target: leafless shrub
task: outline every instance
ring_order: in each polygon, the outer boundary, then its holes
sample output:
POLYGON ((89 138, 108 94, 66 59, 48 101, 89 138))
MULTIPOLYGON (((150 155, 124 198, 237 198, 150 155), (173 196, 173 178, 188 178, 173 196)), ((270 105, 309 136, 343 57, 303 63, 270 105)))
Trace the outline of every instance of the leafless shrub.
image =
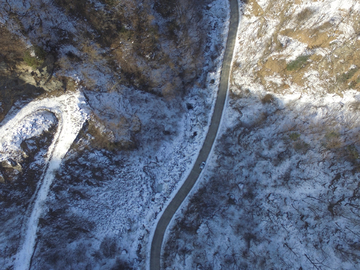
POLYGON ((103 255, 107 258, 114 258, 117 250, 117 244, 115 239, 110 237, 105 237, 100 246, 100 249, 103 255))
POLYGON ((312 16, 312 13, 313 15, 315 11, 308 7, 306 8, 299 13, 296 17, 297 22, 300 23, 306 20, 311 16, 312 16))
POLYGON ((360 101, 356 101, 356 102, 351 103, 349 107, 351 110, 355 111, 359 111, 360 109, 360 101))
POLYGON ((23 56, 26 49, 25 45, 20 38, 13 34, 9 32, 6 28, 6 27, 0 25, 0 64, 3 60, 9 67, 10 68, 14 68, 17 63, 23 60, 23 56))
POLYGON ((342 147, 342 140, 340 134, 336 131, 330 131, 325 134, 325 147, 329 149, 334 149, 342 147))
POLYGON ((89 62, 94 63, 102 59, 102 57, 99 53, 98 51, 100 47, 99 45, 95 43, 96 44, 87 43, 83 46, 82 50, 86 55, 89 62))
POLYGON ((265 104, 273 103, 275 101, 275 97, 271 94, 266 94, 261 100, 262 103, 265 104))

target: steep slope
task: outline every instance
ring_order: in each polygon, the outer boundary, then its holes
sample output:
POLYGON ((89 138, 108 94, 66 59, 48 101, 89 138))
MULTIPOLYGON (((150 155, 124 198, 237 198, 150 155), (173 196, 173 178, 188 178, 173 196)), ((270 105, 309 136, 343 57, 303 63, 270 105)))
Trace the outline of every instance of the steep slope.
MULTIPOLYGON (((128 133, 137 133, 130 127, 135 115, 128 111, 117 111, 126 124, 118 126, 109 121, 107 116, 100 112, 103 108, 98 108, 98 103, 92 103, 94 91, 98 97, 100 92, 118 92, 118 96, 123 96, 123 87, 147 92, 170 100, 187 94, 189 87, 195 83, 204 88, 206 84, 206 77, 203 68, 209 73, 213 65, 205 60, 205 52, 210 50, 207 34, 209 30, 207 20, 203 15, 203 10, 208 1, 183 1, 171 5, 165 0, 152 1, 148 0, 130 1, 75 1, 61 0, 53 1, 43 0, 25 1, 13 0, 9 1, 1 0, 0 4, 4 7, 0 12, 0 21, 3 31, 10 31, 10 37, 19 41, 11 52, 5 52, 1 65, 0 74, 8 80, 10 72, 17 79, 16 83, 32 85, 38 88, 37 92, 43 90, 55 92, 75 89, 76 82, 85 87, 89 101, 94 113, 94 121, 101 122, 107 132, 97 132, 98 137, 105 137, 101 133, 107 134, 106 139, 121 147, 133 147, 133 138, 129 138, 128 133), (121 136, 123 132, 128 135, 121 136)), ((14 89, 14 83, 5 83, 3 87, 4 97, 11 96, 5 88, 9 86, 14 89)), ((2 44, 2 48, 9 47, 9 44, 2 44)), ((9 39, 6 35, 2 37, 5 41, 9 39)), ((23 93, 25 87, 21 86, 23 93)))
POLYGON ((218 134, 219 128, 223 115, 228 93, 230 72, 232 64, 233 56, 235 45, 235 41, 237 37, 237 31, 239 20, 238 4, 237 0, 229 0, 229 6, 230 10, 229 27, 220 79, 218 94, 215 102, 214 111, 211 118, 211 122, 202 147, 192 168, 186 179, 175 195, 168 204, 162 213, 157 223, 152 237, 150 251, 150 265, 149 269, 153 270, 160 269, 161 265, 161 255, 163 240, 168 226, 176 212, 188 195, 200 176, 202 170, 204 170, 207 159, 208 159, 218 134))
POLYGON ((218 269, 357 269, 360 259, 358 235, 359 210, 359 103, 358 84, 359 16, 360 6, 357 1, 338 1, 334 0, 314 1, 251 1, 244 5, 239 30, 238 50, 233 71, 231 93, 227 113, 227 122, 222 128, 222 135, 215 150, 215 155, 208 166, 209 170, 174 224, 164 252, 165 269, 205 268, 218 269))
MULTIPOLYGON (((149 233, 159 212, 184 179, 195 160, 207 131, 218 86, 227 26, 228 10, 221 1, 183 1, 168 6, 168 1, 32 1, 2 0, 0 12, 0 24, 7 29, 13 38, 22 42, 18 59, 13 59, 10 52, 4 59, 4 78, 10 71, 16 77, 22 77, 42 94, 32 101, 20 94, 8 109, 3 126, 29 102, 28 106, 80 92, 86 97, 86 104, 73 104, 74 111, 80 105, 84 107, 86 121, 57 170, 50 173, 54 176, 47 198, 41 200, 41 212, 38 216, 37 228, 31 228, 36 237, 30 264, 31 269, 53 268, 57 269, 78 268, 109 269, 122 267, 140 269, 145 268, 149 233), (47 84, 50 77, 54 83, 50 89, 47 84), (10 67, 10 61, 14 61, 14 65, 10 67)), ((10 182, 7 173, 1 184, 1 204, 7 213, 1 221, 3 226, 9 226, 10 235, 2 234, 0 266, 5 269, 14 267, 15 258, 21 258, 21 244, 24 240, 28 218, 31 214, 36 188, 42 184, 41 173, 28 176, 19 172, 20 176, 10 182)), ((35 123, 41 123, 43 116, 35 114, 9 131, 9 140, 14 140, 21 145, 16 153, 5 150, 0 153, 1 160, 7 160, 0 168, 2 173, 16 168, 7 168, 13 159, 21 166, 36 166, 33 160, 20 160, 18 153, 26 152, 27 147, 41 151, 39 171, 44 170, 49 161, 45 155, 56 131, 57 121, 49 116, 49 133, 37 133, 31 138, 21 132, 19 136, 16 131, 35 123), (47 141, 37 145, 33 141, 47 141)), ((4 88, 4 94, 12 91, 13 87, 8 83, 4 88)), ((18 267, 27 267, 19 262, 18 267)))

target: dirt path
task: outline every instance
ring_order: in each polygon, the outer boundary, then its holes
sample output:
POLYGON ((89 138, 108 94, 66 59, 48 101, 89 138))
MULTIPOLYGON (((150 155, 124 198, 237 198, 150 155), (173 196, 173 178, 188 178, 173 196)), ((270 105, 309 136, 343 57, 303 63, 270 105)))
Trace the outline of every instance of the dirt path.
POLYGON ((194 165, 187 179, 164 211, 159 221, 155 230, 151 245, 150 260, 150 270, 156 270, 160 269, 161 263, 161 250, 165 232, 173 216, 186 197, 193 187, 201 172, 200 166, 202 162, 207 160, 215 140, 221 120, 225 104, 228 87, 230 70, 232 62, 233 54, 239 21, 239 12, 237 0, 230 0, 230 20, 229 31, 223 63, 218 94, 208 133, 205 139, 204 144, 194 165))
POLYGON ((0 148, 5 152, 11 153, 15 146, 9 144, 14 136, 22 136, 13 131, 18 130, 29 115, 33 115, 38 112, 45 111, 51 112, 58 118, 58 125, 56 133, 47 153, 46 167, 42 175, 36 192, 34 195, 34 201, 29 208, 29 214, 27 222, 24 226, 22 238, 23 238, 21 246, 18 251, 14 266, 15 270, 29 269, 31 264, 31 259, 33 255, 39 219, 44 207, 48 192, 53 181, 56 170, 60 167, 62 160, 81 129, 86 119, 86 112, 81 108, 85 103, 85 99, 79 92, 75 92, 56 97, 33 101, 27 105, 9 120, 0 129, 0 134, 5 134, 0 140, 0 148))

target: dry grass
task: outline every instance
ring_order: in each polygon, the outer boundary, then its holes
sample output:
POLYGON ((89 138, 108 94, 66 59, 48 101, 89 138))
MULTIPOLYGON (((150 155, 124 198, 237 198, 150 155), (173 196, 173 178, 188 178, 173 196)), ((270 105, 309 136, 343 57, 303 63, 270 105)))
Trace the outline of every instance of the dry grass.
MULTIPOLYGON (((85 53, 87 60, 93 63, 104 60, 121 78, 121 83, 127 85, 162 96, 164 92, 169 93, 167 83, 179 77, 187 83, 193 82, 197 76, 192 78, 192 74, 197 74, 202 66, 201 47, 206 37, 201 30, 195 36, 193 31, 200 27, 201 11, 199 7, 207 3, 186 0, 179 2, 164 0, 156 1, 154 6, 151 0, 126 0, 122 1, 112 0, 103 0, 104 8, 95 8, 94 4, 87 1, 75 0, 54 0, 55 4, 64 9, 67 14, 86 20, 94 31, 84 31, 83 39, 92 41, 83 46, 81 50, 85 53), (174 27, 167 28, 161 27, 162 23, 154 20, 160 15, 153 12, 154 9, 164 17, 164 23, 174 27), (154 71, 159 69, 158 73, 167 74, 167 78, 157 78, 154 71), (159 46, 164 40, 168 43, 168 47, 159 46), (106 54, 99 53, 99 48, 107 50, 106 54), (169 64, 172 64, 172 68, 165 72, 169 64), (171 55, 176 53, 175 59, 171 59, 171 55)), ((173 88, 175 95, 183 94, 182 84, 175 84, 173 88)), ((60 66, 70 69, 72 65, 61 59, 60 66)))
POLYGON ((91 90, 95 90, 97 85, 95 80, 93 79, 92 79, 91 75, 89 75, 86 71, 82 70, 84 71, 81 71, 81 73, 83 76, 84 80, 82 81, 82 85, 86 87, 87 89, 91 90))
POLYGON ((314 13, 314 10, 308 7, 306 8, 299 13, 297 14, 296 19, 297 22, 300 23, 304 22, 304 21, 309 19, 314 13))
POLYGON ((68 57, 61 57, 57 62, 57 64, 59 67, 62 73, 64 73, 73 69, 73 64, 68 57))
POLYGON ((105 131, 104 127, 101 127, 98 122, 97 124, 93 119, 97 117, 92 117, 92 120, 89 121, 89 124, 87 129, 87 133, 89 133, 93 138, 91 141, 91 145, 96 148, 99 149, 106 149, 111 151, 117 148, 116 144, 112 142, 110 132, 106 131, 105 131))
POLYGON ((13 69, 18 62, 23 60, 23 56, 25 51, 26 51, 26 47, 22 40, 18 37, 15 35, 11 33, 4 27, 0 25, 0 63, 3 61, 8 65, 10 69, 13 69))
POLYGON ((99 52, 100 46, 97 44, 88 42, 84 44, 82 48, 82 52, 86 54, 87 61, 94 64, 95 63, 103 58, 99 52))
POLYGON ((14 103, 21 99, 32 99, 43 93, 42 89, 33 86, 25 83, 19 77, 17 66, 19 63, 23 63, 23 57, 26 50, 26 46, 19 37, 11 33, 4 27, 0 27, 0 62, 2 69, 0 69, 0 121, 2 121, 14 103))
POLYGON ((250 9, 251 7, 252 13, 256 16, 262 16, 264 13, 264 11, 257 2, 256 0, 248 0, 246 4, 247 4, 247 7, 248 5, 250 9))
POLYGON ((296 60, 290 62, 286 67, 287 70, 290 71, 295 71, 302 68, 306 65, 308 60, 310 57, 310 55, 303 55, 298 57, 297 56, 296 60))
POLYGON ((25 51, 24 54, 23 59, 26 64, 31 67, 35 69, 40 67, 44 62, 46 58, 47 54, 41 47, 37 46, 33 46, 33 47, 25 51))
POLYGON ((164 86, 164 87, 162 91, 162 95, 167 99, 170 100, 174 98, 175 96, 175 91, 174 91, 175 89, 173 85, 169 82, 164 86))
POLYGON ((298 133, 294 132, 290 134, 289 133, 289 138, 293 141, 295 141, 299 139, 301 135, 298 133))
MULTIPOLYGON (((338 83, 344 83, 348 81, 353 78, 355 74, 359 71, 359 69, 356 65, 355 67, 350 69, 346 72, 345 72, 340 75, 338 75, 336 79, 338 83)), ((357 82, 358 81, 354 81, 356 85, 357 82)))
MULTIPOLYGON (((342 91, 348 88, 360 90, 360 69, 351 67, 355 66, 360 67, 359 41, 354 37, 350 40, 346 42, 333 42, 341 37, 342 33, 336 25, 330 21, 325 21, 318 20, 316 25, 307 26, 315 11, 309 7, 304 9, 296 15, 295 20, 298 26, 294 26, 294 16, 288 15, 290 10, 294 8, 294 1, 290 1, 286 3, 281 2, 271 1, 264 12, 266 16, 260 15, 253 9, 254 1, 249 1, 249 5, 246 10, 255 17, 260 17, 256 20, 259 25, 257 32, 257 37, 262 39, 264 46, 263 56, 258 60, 255 78, 265 87, 265 91, 280 93, 286 93, 290 83, 304 88, 304 91, 308 91, 309 87, 312 83, 308 81, 308 77, 303 75, 313 70, 319 73, 318 77, 321 82, 318 89, 310 89, 313 91, 325 91, 329 93, 336 93, 340 95, 342 91), (279 36, 285 36, 296 40, 307 45, 307 51, 295 60, 287 64, 285 60, 290 55, 281 55, 287 45, 280 43, 279 36), (269 20, 276 20, 276 25, 271 37, 264 39, 269 31, 269 20), (274 85, 267 77, 281 77, 282 84, 278 85, 274 85), (317 52, 323 49, 330 51, 325 57, 317 52)), ((349 12, 344 17, 343 22, 352 26, 356 32, 360 28, 360 17, 358 14, 349 12)), ((234 65, 234 70, 245 71, 251 67, 244 65, 242 67, 234 65)))
POLYGON ((325 139, 324 146, 328 149, 334 149, 341 148, 343 145, 342 139, 339 132, 335 131, 330 131, 325 134, 325 139))
POLYGON ((114 119, 111 121, 107 121, 103 120, 99 117, 93 114, 91 117, 85 130, 83 131, 81 136, 83 136, 87 133, 91 135, 92 139, 90 140, 91 146, 100 149, 105 149, 111 151, 132 149, 136 146, 135 142, 131 137, 127 138, 130 133, 132 132, 136 133, 140 130, 141 124, 135 122, 139 119, 135 117, 130 121, 124 117, 119 117, 119 119, 114 119), (117 137, 124 138, 119 140, 117 137))
POLYGON ((298 30, 288 28, 290 29, 281 30, 280 34, 296 39, 303 43, 307 44, 309 48, 319 48, 317 47, 327 48, 329 47, 331 42, 336 39, 336 38, 339 34, 339 32, 335 31, 332 36, 331 34, 330 36, 328 32, 323 32, 317 31, 319 30, 315 28, 309 29, 304 29, 298 30))
POLYGON ((301 140, 296 140, 293 144, 294 149, 299 152, 303 154, 307 152, 310 148, 310 145, 301 140))

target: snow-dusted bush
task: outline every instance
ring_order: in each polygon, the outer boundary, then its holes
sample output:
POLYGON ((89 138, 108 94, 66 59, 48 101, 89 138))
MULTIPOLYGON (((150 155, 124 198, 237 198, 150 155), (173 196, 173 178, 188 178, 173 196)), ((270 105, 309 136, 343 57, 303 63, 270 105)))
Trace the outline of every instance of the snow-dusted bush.
POLYGON ((186 207, 175 222, 165 246, 164 255, 164 269, 206 268, 217 269, 295 269, 317 268, 322 269, 330 266, 337 269, 355 269, 360 262, 359 244, 355 236, 360 233, 358 225, 360 218, 358 209, 359 193, 358 182, 360 177, 359 168, 359 142, 357 133, 360 127, 358 117, 359 111, 349 110, 356 103, 356 92, 349 92, 344 98, 328 96, 323 99, 315 100, 304 96, 293 103, 287 101, 285 106, 279 96, 277 102, 265 103, 259 98, 246 97, 232 102, 229 114, 231 118, 219 141, 209 172, 197 190, 189 199, 186 207), (266 119, 260 116, 266 114, 266 119))

